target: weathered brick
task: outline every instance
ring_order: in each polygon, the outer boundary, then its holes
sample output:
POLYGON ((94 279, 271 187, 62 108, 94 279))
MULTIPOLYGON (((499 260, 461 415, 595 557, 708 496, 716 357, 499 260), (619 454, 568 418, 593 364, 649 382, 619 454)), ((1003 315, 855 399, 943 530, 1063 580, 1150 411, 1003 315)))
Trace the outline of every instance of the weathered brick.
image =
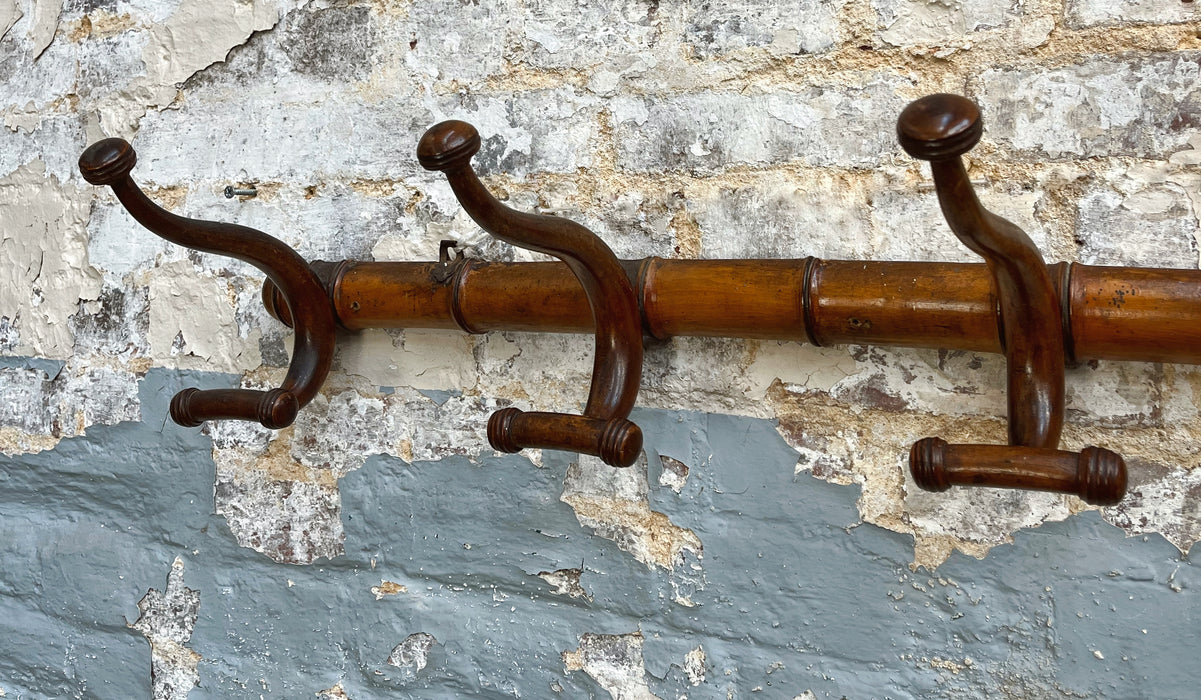
POLYGON ((1025 14, 1023 5, 1006 0, 991 0, 958 3, 928 2, 924 0, 873 0, 872 4, 878 18, 878 39, 894 46, 906 46, 917 45, 940 46, 970 38, 979 31, 1011 25, 1025 14))
POLYGON ((1113 25, 1133 23, 1166 24, 1201 20, 1201 11, 1192 0, 1067 0, 1065 18, 1067 26, 1074 28, 1080 28, 1099 25, 1113 25))
MULTIPOLYGON (((658 191, 651 189, 637 189, 616 193, 602 191, 581 202, 576 201, 580 188, 573 184, 560 187, 524 187, 520 184, 508 188, 507 205, 520 211, 547 214, 569 219, 587 227, 599 236, 619 258, 635 259, 650 256, 677 257, 674 219, 684 208, 684 194, 678 191, 658 191)), ((590 176, 582 173, 581 178, 590 176)))
MULTIPOLYGON (((854 250, 854 254, 876 259, 961 262, 981 262, 982 258, 967 248, 952 232, 943 216, 932 181, 926 180, 921 188, 895 186, 882 189, 871 196, 871 215, 872 231, 870 248, 854 250)), ((984 181, 975 186, 976 194, 987 209, 1015 224, 1025 232, 1048 260, 1051 240, 1049 231, 1036 216, 1036 211, 1045 195, 1042 191, 1025 189, 1020 183, 999 183, 984 181)), ((928 176, 928 167, 923 165, 923 173, 928 176)))
POLYGON ((328 177, 387 179, 407 177, 419 168, 413 156, 419 134, 434 121, 423 106, 402 96, 382 103, 367 104, 357 97, 342 95, 335 99, 284 105, 251 93, 239 92, 217 99, 190 101, 180 109, 153 113, 145 118, 133 144, 140 158, 133 175, 140 181, 162 185, 186 183, 201 179, 227 184, 236 179, 267 181, 287 180, 313 185, 328 177), (396 134, 410 134, 406 139, 396 134))
POLYGON ((148 290, 144 288, 123 288, 105 285, 95 301, 81 301, 79 311, 70 318, 70 325, 75 343, 75 353, 80 356, 93 355, 103 355, 126 358, 145 356, 149 354, 149 313, 148 290))
POLYGON ((132 372, 97 366, 88 368, 65 367, 52 377, 40 369, 0 368, 0 394, 5 398, 0 404, 0 428, 12 428, 26 435, 60 437, 70 437, 83 434, 88 427, 95 424, 111 425, 123 421, 140 419, 140 404, 137 394, 137 380, 132 372))
POLYGON ((522 42, 526 52, 525 61, 540 68, 582 67, 610 61, 620 56, 637 57, 653 47, 661 31, 660 3, 654 0, 623 0, 611 3, 565 2, 561 0, 534 0, 513 8, 514 15, 520 11, 522 42))
POLYGON ((746 187, 719 190, 711 196, 690 198, 686 204, 702 233, 701 255, 707 258, 761 258, 818 256, 823 257, 851 257, 858 251, 867 251, 869 236, 868 209, 862 197, 864 189, 835 176, 819 176, 798 182, 758 182, 746 187))
POLYGON ((1107 265, 1129 265, 1147 267, 1192 268, 1198 267, 1197 218, 1189 195, 1178 185, 1165 183, 1148 185, 1129 192, 1122 192, 1103 186, 1097 186, 1085 192, 1078 202, 1076 225, 1080 261, 1088 264, 1107 265))
POLYGON ((843 34, 838 19, 846 0, 800 0, 788 3, 762 3, 745 0, 691 0, 684 4, 684 39, 698 57, 708 58, 748 48, 767 48, 783 54, 812 54, 833 49, 843 34))
POLYGON ((739 165, 763 166, 791 162, 809 165, 863 168, 879 165, 887 155, 899 151, 895 144, 894 123, 907 101, 897 93, 906 82, 893 77, 882 77, 857 87, 814 86, 802 91, 755 95, 727 92, 706 92, 659 98, 618 98, 609 103, 616 123, 619 167, 630 170, 683 170, 712 172, 739 165))
POLYGON ((1020 158, 1032 160, 1114 156, 1130 156, 1161 159, 1185 147, 1201 123, 1201 52, 1182 52, 1177 54, 1138 56, 1120 60, 1105 58, 1088 59, 1078 64, 1056 69, 990 69, 972 82, 972 92, 982 107, 989 139, 1013 150, 1020 158))
POLYGON ((1188 551, 1190 546, 1201 537, 1201 471, 1195 469, 1182 471, 1171 466, 1141 459, 1129 460, 1130 482, 1128 496, 1120 503, 1104 510, 1106 520, 1132 533, 1158 532, 1183 551, 1188 551))
MULTIPOLYGON (((114 200, 107 202, 95 202, 88 225, 87 255, 91 265, 119 278, 137 269, 149 269, 161 255, 164 261, 182 259, 186 254, 183 248, 173 245, 144 229, 114 200)), ((138 175, 139 171, 135 169, 134 176, 138 175)))
POLYGON ((386 67, 395 68, 400 75, 410 75, 421 82, 462 83, 474 84, 489 76, 505 72, 508 68, 508 48, 513 36, 513 23, 518 11, 515 0, 419 0, 407 8, 405 21, 383 29, 382 43, 395 47, 386 67))
POLYGON ((436 121, 453 118, 471 122, 479 131, 483 145, 473 160, 474 167, 482 174, 502 173, 519 177, 531 172, 573 173, 594 164, 594 154, 599 145, 599 102, 594 96, 566 87, 556 89, 527 91, 510 94, 464 94, 441 99, 434 110, 434 119, 422 127, 417 136, 436 121))
MULTIPOLYGON (((821 173, 789 181, 763 178, 743 188, 691 193, 685 204, 702 233, 702 256, 710 258, 760 258, 816 256, 829 259, 864 259, 977 262, 982 259, 959 242, 946 224, 930 181, 920 186, 878 175, 864 181, 821 173)), ((1023 228, 1041 250, 1047 250, 1048 233, 1035 216, 1035 209, 1043 194, 989 183, 976 187, 985 206, 1023 228)))
POLYGON ((300 73, 332 81, 361 80, 371 72, 377 38, 373 15, 368 6, 352 7, 335 7, 308 12, 298 11, 289 15, 282 43, 283 49, 290 59, 293 69, 300 73))
POLYGON ((6 316, 0 316, 0 354, 10 354, 20 341, 20 334, 15 324, 14 320, 6 316))
POLYGON ((428 177, 416 162, 415 149, 422 133, 436 122, 453 117, 476 125, 484 143, 472 163, 483 175, 499 171, 514 176, 536 171, 569 172, 591 165, 597 128, 596 99, 568 88, 507 94, 455 94, 430 102, 400 95, 377 102, 365 102, 357 97, 337 97, 299 105, 265 104, 260 97, 240 93, 213 95, 211 100, 193 101, 180 109, 154 113, 146 118, 134 144, 139 154, 139 168, 133 175, 162 186, 204 180, 223 185, 235 179, 270 181, 284 180, 315 185, 326 179, 381 180, 428 177))
POLYGON ((261 553, 276 562, 295 564, 309 564, 322 557, 331 559, 342 554, 344 536, 340 518, 341 504, 337 489, 333 484, 277 479, 267 472, 255 468, 233 472, 219 461, 214 490, 215 512, 225 517, 232 535, 240 545, 261 553))
POLYGON ((200 684, 196 667, 202 657, 187 646, 195 629, 201 597, 200 591, 187 588, 183 583, 184 564, 182 558, 176 557, 171 567, 164 592, 151 587, 138 605, 140 616, 128 626, 142 634, 150 642, 152 658, 152 684, 154 700, 172 700, 187 695, 192 688, 200 684))

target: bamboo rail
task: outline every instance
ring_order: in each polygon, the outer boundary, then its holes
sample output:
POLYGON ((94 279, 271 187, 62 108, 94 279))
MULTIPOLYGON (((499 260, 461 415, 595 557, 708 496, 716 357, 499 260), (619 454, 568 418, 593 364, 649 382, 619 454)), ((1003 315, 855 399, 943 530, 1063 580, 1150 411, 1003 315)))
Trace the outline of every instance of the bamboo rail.
MULTIPOLYGON (((847 261, 806 258, 794 260, 680 260, 654 257, 620 262, 636 292, 643 333, 658 340, 684 336, 795 340, 821 346, 863 344, 1003 353, 1000 313, 986 264, 978 263, 847 261)), ((316 262, 312 266, 326 284, 338 324, 350 331, 378 328, 448 329, 477 334, 498 331, 589 333, 595 330, 586 295, 566 265, 559 262, 490 262, 461 258, 446 262, 316 262)), ((1201 270, 1099 266, 1062 262, 1047 265, 1063 315, 1062 329, 1067 358, 1072 364, 1093 360, 1201 363, 1201 270)), ((292 317, 277 288, 268 280, 264 286, 264 304, 273 316, 290 326, 292 317)))

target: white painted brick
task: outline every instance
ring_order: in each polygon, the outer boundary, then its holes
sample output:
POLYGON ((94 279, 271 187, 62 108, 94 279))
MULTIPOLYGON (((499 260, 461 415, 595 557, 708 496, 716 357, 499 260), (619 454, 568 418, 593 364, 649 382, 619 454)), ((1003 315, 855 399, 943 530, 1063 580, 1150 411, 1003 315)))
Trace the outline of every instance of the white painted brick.
POLYGON ((842 31, 838 21, 846 0, 799 0, 787 3, 763 3, 744 0, 691 0, 684 4, 684 41, 691 46, 695 55, 704 58, 718 56, 747 48, 767 48, 777 54, 814 54, 831 50, 841 38, 842 31))
POLYGON ((407 21, 392 28, 385 28, 383 41, 395 47, 391 60, 398 62, 404 71, 424 83, 476 83, 491 75, 502 73, 507 69, 507 50, 515 29, 511 25, 517 12, 517 3, 512 0, 421 0, 408 7, 407 21))
POLYGON ((159 185, 178 184, 199 180, 226 182, 243 176, 264 181, 290 180, 311 185, 326 177, 367 178, 403 178, 418 169, 414 156, 417 137, 396 138, 397 132, 413 134, 432 123, 429 113, 417 103, 403 99, 369 108, 354 98, 282 105, 248 93, 236 101, 190 102, 181 109, 152 113, 145 118, 133 144, 139 155, 139 164, 133 175, 141 181, 159 185))
POLYGON ((1100 25, 1115 25, 1133 23, 1166 24, 1195 21, 1201 18, 1201 11, 1195 2, 1182 0, 1069 0, 1066 4, 1066 22, 1069 27, 1078 28, 1100 25))
POLYGON ((763 258, 786 257, 799 258, 811 255, 830 258, 854 256, 855 251, 866 251, 870 245, 868 209, 863 198, 864 188, 851 186, 841 177, 821 175, 798 182, 757 182, 747 187, 721 190, 708 197, 691 197, 686 204, 702 232, 702 256, 708 258, 763 258))
POLYGON ((1129 493, 1122 503, 1104 510, 1107 521, 1132 533, 1158 532, 1184 552, 1201 537, 1201 471, 1195 469, 1183 471, 1145 460, 1131 460, 1129 493))
POLYGON ((480 151, 473 160, 474 167, 482 174, 502 173, 519 177, 531 172, 573 173, 594 164, 594 153, 599 144, 599 102, 593 95, 566 87, 550 90, 538 90, 507 94, 490 94, 470 95, 440 100, 431 107, 433 118, 429 124, 447 119, 462 119, 476 126, 483 142, 480 151))
POLYGON ((713 172, 737 165, 764 166, 795 161, 806 165, 863 168, 879 165, 887 155, 900 151, 895 144, 895 120, 907 101, 897 93, 905 83, 897 78, 883 77, 858 87, 815 86, 803 91, 756 95, 740 93, 706 92, 659 98, 618 98, 611 104, 618 142, 618 165, 624 169, 641 171, 665 169, 713 172))
POLYGON ((1129 265, 1147 267, 1194 268, 1198 267, 1197 218, 1191 200, 1182 188, 1173 184, 1154 184, 1125 193, 1102 186, 1096 186, 1086 191, 1078 201, 1077 226, 1077 241, 1080 246, 1079 258, 1081 262, 1099 265, 1129 265))
POLYGON ((1086 60, 1079 64, 1057 69, 989 69, 973 82, 973 94, 982 106, 988 139, 1012 149, 1023 159, 1067 159, 1080 157, 1129 156, 1159 159, 1184 148, 1201 123, 1201 53, 1183 52, 1175 54, 1153 55, 1120 60, 1106 58, 1086 60))
POLYGON ((920 0, 872 0, 878 19, 878 38, 888 44, 899 47, 916 45, 943 46, 949 43, 962 41, 983 30, 1007 26, 1021 20, 1025 7, 1010 0, 985 0, 981 1, 963 0, 940 1, 920 0))
POLYGON ((320 558, 332 559, 342 554, 344 537, 340 514, 340 497, 334 485, 301 481, 281 480, 262 470, 250 469, 234 472, 219 458, 214 495, 215 512, 225 517, 232 535, 239 545, 261 553, 278 563, 309 564, 320 558))
POLYGON ((364 102, 353 96, 334 96, 311 103, 283 104, 263 100, 264 95, 242 95, 233 101, 189 102, 184 108, 148 114, 134 143, 141 163, 135 173, 145 181, 161 185, 203 180, 227 184, 234 178, 318 184, 325 179, 401 179, 426 176, 414 158, 420 135, 436 122, 453 118, 468 121, 479 129, 483 144, 473 163, 481 173, 503 172, 514 176, 533 171, 573 172, 592 163, 590 144, 596 139, 597 121, 594 98, 568 88, 515 94, 450 96, 429 102, 401 97, 383 102, 364 102))
POLYGON ((79 57, 75 46, 67 42, 53 42, 36 60, 32 60, 35 48, 32 44, 35 12, 29 12, 8 31, 6 42, 0 43, 0 82, 6 86, 0 97, 0 112, 12 108, 24 108, 32 103, 34 110, 44 110, 54 100, 71 92, 76 80, 75 68, 79 57))
MULTIPOLYGON (((864 181, 823 173, 792 180, 762 178, 747 186, 710 193, 692 191, 684 203, 703 233, 701 255, 708 258, 759 258, 816 256, 828 259, 860 259, 979 262, 983 259, 963 246, 946 224, 930 180, 919 185, 878 175, 864 181)), ((1047 229, 1036 219, 1035 210, 1042 197, 1041 193, 990 183, 976 187, 984 206, 1020 226, 1044 252, 1049 242, 1047 229)))
POLYGON ((908 520, 922 533, 935 536, 953 536, 976 544, 997 545, 1007 542, 1010 536, 998 537, 999 533, 1037 527, 1045 522, 1065 520, 1070 513, 1065 499, 1057 494, 999 489, 961 488, 940 492, 923 491, 916 486, 905 468, 905 492, 904 505, 908 520))
MULTIPOLYGON (((594 184, 581 181, 591 175, 584 173, 579 176, 581 182, 553 183, 530 185, 517 184, 507 188, 508 198, 505 203, 512 208, 522 211, 556 216, 569 219, 587 227, 599 236, 619 258, 637 259, 649 256, 677 257, 674 219, 685 207, 682 192, 645 189, 610 192, 604 189, 579 202, 583 186, 594 184)), ((474 239, 481 242, 484 237, 477 234, 474 239)))
POLYGON ((515 15, 520 11, 522 43, 527 53, 523 61, 540 68, 579 68, 600 63, 609 63, 621 57, 636 57, 652 48, 663 29, 659 3, 651 0, 622 0, 610 3, 568 2, 561 0, 534 0, 523 3, 522 9, 514 8, 515 15))
MULTIPOLYGON (((957 239, 943 217, 931 180, 925 180, 921 188, 909 187, 896 187, 885 189, 871 196, 872 247, 855 250, 850 254, 878 259, 959 262, 982 262, 982 258, 957 239)), ((994 183, 986 181, 974 187, 984 207, 1015 224, 1025 232, 1048 261, 1052 261, 1049 251, 1050 233, 1035 214, 1045 196, 1044 192, 1027 190, 1017 183, 994 183)), ((922 165, 923 174, 929 176, 928 166, 922 165)))
POLYGON ((37 369, 0 369, 0 394, 5 398, 0 404, 0 428, 13 428, 28 435, 49 435, 58 438, 82 435, 90 425, 101 424, 113 425, 124 420, 140 420, 140 404, 137 393, 137 381, 133 372, 101 366, 85 367, 68 366, 52 377, 37 369))

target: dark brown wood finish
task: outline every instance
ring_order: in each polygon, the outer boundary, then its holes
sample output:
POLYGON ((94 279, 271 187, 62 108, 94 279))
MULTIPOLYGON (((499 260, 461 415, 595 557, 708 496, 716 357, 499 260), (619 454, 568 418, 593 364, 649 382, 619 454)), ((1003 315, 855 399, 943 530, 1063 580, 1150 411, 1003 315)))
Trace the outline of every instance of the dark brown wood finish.
POLYGON ((952 485, 984 486, 1039 490, 1074 494, 1089 503, 1100 505, 1114 505, 1123 498, 1128 483, 1124 460, 1111 450, 1088 446, 1079 453, 1043 448, 990 445, 951 445, 937 437, 919 440, 910 451, 913 478, 919 487, 932 491, 945 491, 952 485))
MULTIPOLYGON (((659 339, 687 336, 807 341, 813 336, 824 345, 864 344, 1002 353, 1000 311, 986 265, 979 263, 897 262, 817 260, 810 315, 802 307, 806 260, 670 260, 649 258, 621 263, 638 294, 644 332, 659 339)), ((495 331, 590 333, 595 329, 585 292, 565 264, 558 262, 514 263, 472 261, 470 265, 423 262, 348 262, 338 278, 328 282, 339 323, 351 331, 373 328, 429 328, 481 333, 495 331)), ((1201 270, 1093 266, 1058 263, 1047 266, 1061 307, 1069 311, 1061 327, 1070 359, 1201 363, 1201 270)), ((265 300, 269 313, 290 325, 288 310, 268 280, 265 300)))
POLYGON ((184 389, 173 398, 170 409, 173 420, 180 425, 194 427, 207 420, 231 418, 256 421, 269 428, 281 428, 291 424, 299 410, 315 396, 326 378, 333 355, 335 323, 333 311, 324 286, 296 252, 278 240, 262 232, 241 226, 190 219, 172 214, 154 204, 136 185, 129 175, 136 163, 136 153, 127 141, 113 138, 95 143, 80 156, 79 167, 85 179, 93 185, 109 185, 122 204, 140 224, 168 241, 201 251, 237 258, 253 265, 265 273, 282 293, 290 309, 296 333, 291 364, 281 387, 267 391, 241 389, 211 390, 184 389))
POLYGON ((1066 303, 1070 310, 1067 322, 1076 360, 1101 359, 1201 363, 1201 287, 1198 283, 1201 271, 1177 269, 1113 268, 1071 264, 1065 289, 1066 303))
MULTIPOLYGON (((1080 494, 1089 487, 1078 480, 1090 476, 1086 469, 1075 470, 1073 479, 1061 479, 1063 457, 1057 448, 1063 423, 1065 350, 1061 305, 1044 261, 1029 237, 1018 227, 984 209, 976 197, 961 159, 980 139, 984 127, 977 106, 962 96, 937 94, 912 102, 899 116, 897 131, 902 146, 911 156, 930 162, 942 213, 958 239, 986 260, 998 297, 1008 373, 1009 447, 949 446, 943 441, 918 443, 911 452, 911 471, 920 487, 918 475, 938 472, 937 466, 927 461, 947 455, 982 458, 978 464, 960 467, 956 483, 973 483, 1023 488, 1034 482, 1041 488, 1080 494), (942 449, 917 449, 937 443, 942 449)), ((1125 464, 1118 455, 1106 451, 1100 462, 1120 471, 1123 496, 1125 483, 1125 464)), ((1102 454, 1095 448, 1087 448, 1090 455, 1102 454)))
POLYGON ((176 217, 151 203, 128 176, 137 158, 128 143, 113 138, 90 147, 79 163, 88 182, 111 185, 122 203, 143 225, 174 243, 251 262, 268 275, 263 300, 274 316, 298 328, 293 362, 283 386, 268 392, 183 390, 172 402, 172 417, 188 426, 214 417, 256 420, 272 428, 287 425, 318 390, 329 368, 335 324, 352 331, 372 327, 435 328, 467 331, 595 332, 597 340, 593 382, 584 416, 501 410, 489 422, 489 441, 504 452, 537 446, 595 454, 611 464, 628 465, 641 453, 641 432, 627 420, 640 384, 642 337, 715 336, 794 340, 826 345, 854 343, 1004 352, 1008 361, 1010 445, 949 445, 937 437, 920 441, 910 453, 914 480, 925 489, 970 484, 1044 489, 1077 494, 1093 503, 1116 503, 1125 487, 1125 465, 1117 454, 1091 446, 1078 454, 1056 450, 1063 420, 1064 361, 1112 359, 1201 363, 1201 271, 1097 267, 1068 263, 1047 265, 1019 228, 981 208, 959 158, 979 140, 982 129, 978 108, 964 98, 940 94, 913 103, 900 118, 897 132, 907 152, 931 162, 941 207, 955 234, 987 264, 817 260, 618 260, 593 233, 572 221, 511 211, 490 196, 469 165, 480 144, 478 134, 462 121, 439 124, 423 137, 417 156, 425 167, 444 171, 466 211, 488 232, 515 245, 558 256, 564 263, 492 263, 462 258, 429 263, 315 262, 311 268, 278 240, 252 229, 176 217))
POLYGON ((500 451, 515 452, 525 447, 567 449, 597 456, 612 466, 629 466, 639 457, 642 440, 640 429, 626 418, 634 406, 640 386, 643 351, 639 312, 633 286, 611 250, 590 230, 572 221, 556 217, 534 215, 512 210, 495 199, 480 181, 469 163, 481 144, 477 130, 463 121, 448 121, 435 125, 424 134, 417 148, 418 160, 425 169, 443 171, 465 211, 488 233, 511 244, 558 257, 570 269, 585 292, 595 324, 596 346, 592 382, 583 416, 531 412, 525 414, 514 407, 497 412, 489 420, 488 433, 491 444, 500 451))

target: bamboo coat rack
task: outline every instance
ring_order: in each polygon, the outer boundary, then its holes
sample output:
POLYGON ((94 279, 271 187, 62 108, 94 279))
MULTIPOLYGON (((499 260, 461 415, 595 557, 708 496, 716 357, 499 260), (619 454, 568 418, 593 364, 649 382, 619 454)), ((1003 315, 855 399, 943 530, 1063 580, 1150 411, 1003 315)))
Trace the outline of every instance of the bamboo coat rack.
POLYGON ((492 263, 450 255, 446 244, 438 262, 307 262, 279 240, 251 228, 179 217, 155 205, 129 177, 137 156, 128 142, 110 138, 90 146, 80 158, 81 173, 92 185, 110 185, 122 204, 145 227, 173 243, 250 262, 267 275, 262 299, 271 314, 295 330, 293 358, 282 386, 266 391, 184 389, 171 400, 171 418, 185 427, 216 419, 252 420, 270 428, 286 427, 322 387, 332 360, 337 328, 433 328, 478 333, 500 330, 596 334, 593 379, 583 415, 501 409, 488 420, 489 442, 498 450, 511 453, 530 446, 591 454, 618 468, 634 464, 642 449, 642 432, 628 419, 640 386, 644 334, 660 339, 687 335, 799 340, 822 346, 849 343, 1002 352, 1007 358, 1009 438, 1007 445, 951 444, 938 436, 920 439, 909 452, 910 469, 919 487, 938 491, 959 484, 1060 491, 1099 505, 1117 504, 1125 494, 1127 479, 1124 459, 1108 449, 1089 446, 1077 453, 1058 449, 1065 404, 1065 364, 1094 359, 1201 363, 1201 271, 1047 264, 1027 235, 1016 226, 982 208, 960 158, 980 140, 983 120, 976 105, 962 96, 932 94, 909 105, 900 115, 896 133, 909 155, 930 162, 941 209, 955 236, 984 259, 984 264, 817 260, 618 260, 606 244, 584 226, 562 218, 516 212, 494 199, 469 164, 482 141, 471 125, 453 120, 431 127, 418 144, 417 157, 425 169, 443 171, 464 209, 486 232, 508 243, 558 257, 559 263, 492 263))

